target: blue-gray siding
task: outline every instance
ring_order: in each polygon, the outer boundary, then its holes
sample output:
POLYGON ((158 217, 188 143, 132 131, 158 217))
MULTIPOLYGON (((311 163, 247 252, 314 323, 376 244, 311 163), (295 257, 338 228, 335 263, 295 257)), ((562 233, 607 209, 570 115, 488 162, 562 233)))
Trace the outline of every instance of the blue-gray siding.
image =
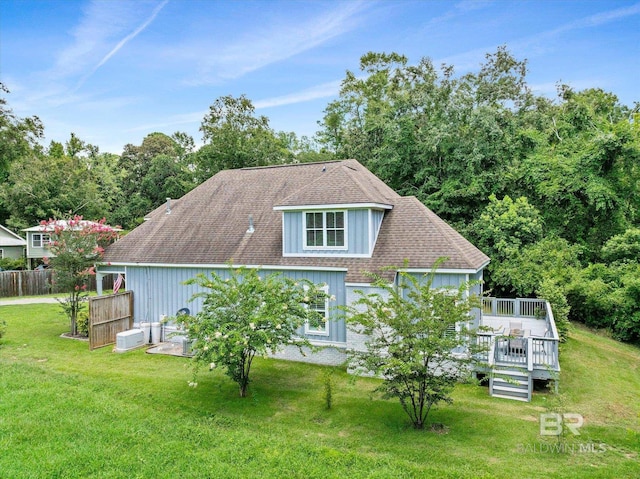
POLYGON ((371 254, 370 247, 370 239, 371 229, 369 225, 369 209, 354 209, 347 211, 347 250, 341 249, 332 250, 328 249, 314 250, 308 250, 304 249, 304 243, 305 233, 303 230, 303 216, 304 212, 298 211, 286 211, 283 213, 284 235, 284 254, 302 254, 311 256, 315 254, 362 255, 367 255, 371 254))
POLYGON ((381 226, 385 211, 381 210, 371 210, 371 221, 369 227, 370 227, 369 236, 369 240, 371 244, 371 251, 373 251, 375 246, 375 242, 377 238, 378 233, 381 226))
MULTIPOLYGON (((475 274, 455 273, 436 273, 431 287, 436 288, 458 287, 466 281, 482 281, 483 277, 482 270, 475 274)), ((473 319, 473 327, 478 327, 480 322, 481 313, 480 308, 475 308, 470 312, 473 319)), ((478 283, 473 285, 469 290, 469 295, 476 295, 480 298, 482 295, 482 284, 478 283)), ((421 283, 426 278, 425 274, 414 273, 413 276, 417 277, 421 283)))
MULTIPOLYGON (((198 313, 202 306, 202 298, 191 302, 190 298, 201 289, 196 285, 184 285, 183 282, 201 273, 209 275, 212 271, 225 278, 230 274, 228 269, 217 269, 178 267, 156 267, 126 266, 126 280, 127 290, 134 290, 134 321, 138 322, 145 321, 155 322, 160 320, 162 315, 173 316, 180 309, 185 307, 189 308, 192 314, 198 313)), ((327 283, 329 287, 329 294, 335 296, 336 300, 330 302, 330 319, 329 336, 306 335, 309 339, 343 344, 346 340, 346 331, 344 320, 339 318, 339 313, 334 309, 338 305, 345 305, 345 272, 318 271, 282 271, 282 275, 295 279, 307 279, 317 284, 327 283)), ((116 268, 110 267, 100 268, 100 272, 106 272, 116 268)), ((264 274, 268 274, 275 271, 265 270, 264 274)))
POLYGON ((18 259, 24 256, 25 246, 0 246, 0 251, 2 251, 1 258, 7 258, 18 259))

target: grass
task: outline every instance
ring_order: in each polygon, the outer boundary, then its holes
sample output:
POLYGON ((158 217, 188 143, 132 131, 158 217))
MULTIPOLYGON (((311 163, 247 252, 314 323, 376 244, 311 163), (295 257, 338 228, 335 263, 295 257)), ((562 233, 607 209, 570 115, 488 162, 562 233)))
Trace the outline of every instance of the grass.
POLYGON ((538 392, 530 404, 490 398, 486 388, 462 384, 454 394, 454 404, 437 407, 428 420, 445 425, 443 431, 412 430, 398 403, 371 396, 377 380, 350 377, 338 369, 333 372, 332 409, 326 410, 324 390, 325 367, 265 359, 256 362, 248 398, 240 399, 235 384, 218 371, 200 373, 197 389, 187 387, 192 375, 187 359, 146 354, 141 350, 115 355, 109 347, 89 352, 87 343, 59 338, 68 326, 55 304, 0 306, 0 317, 8 321, 8 333, 0 342, 0 472, 1 478, 93 478, 318 477, 440 477, 444 478, 583 477, 638 477, 640 473, 640 350, 577 328, 562 352, 561 409, 586 416, 581 435, 562 439, 577 448, 560 452, 551 448, 558 440, 539 436, 539 414, 557 406, 554 397, 538 392), (604 452, 580 452, 578 444, 605 444, 604 452))

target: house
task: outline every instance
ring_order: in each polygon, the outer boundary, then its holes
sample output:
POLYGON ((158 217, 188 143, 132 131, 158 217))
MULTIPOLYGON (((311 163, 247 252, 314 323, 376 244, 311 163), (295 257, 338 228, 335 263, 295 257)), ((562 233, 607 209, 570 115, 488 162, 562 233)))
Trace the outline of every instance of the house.
MULTIPOLYGON (((256 267, 295 278, 305 278, 317 284, 326 284, 332 300, 323 307, 326 321, 320 328, 300 330, 314 345, 323 346, 320 352, 303 357, 293 348, 287 349, 281 357, 328 364, 342 364, 349 349, 362 347, 364 339, 348 329, 333 307, 352 303, 357 297, 355 291, 375 292, 367 272, 376 272, 392 282, 396 279, 395 271, 384 269, 392 265, 419 276, 430 271, 440 257, 449 258, 437 268, 434 286, 457 286, 467 280, 481 280, 489 258, 414 197, 402 197, 355 160, 338 161, 226 170, 220 172, 178 200, 171 200, 151 213, 143 223, 106 250, 103 265, 98 266, 98 285, 101 274, 118 273, 125 275, 128 289, 134 292, 134 317, 136 322, 158 321, 164 315, 171 316, 185 306, 197 314, 203 300, 189 301, 198 286, 181 284, 199 273, 229 274, 229 264, 256 267)), ((471 320, 476 327, 482 323, 482 311, 476 310, 471 320)), ((478 283, 470 293, 482 296, 482 286, 478 283)))
MULTIPOLYGON (((67 219, 54 221, 21 230, 26 232, 26 256, 29 264, 29 268, 32 269, 34 261, 35 260, 53 256, 49 248, 50 243, 55 230, 59 227, 65 229, 69 227, 67 219)), ((92 225, 98 228, 106 227, 100 223, 81 219, 73 228, 80 229, 87 225, 92 225)), ((121 231, 121 229, 112 227, 107 227, 117 231, 121 231)))
POLYGON ((26 240, 0 224, 0 259, 6 258, 17 259, 23 258, 25 253, 26 240))

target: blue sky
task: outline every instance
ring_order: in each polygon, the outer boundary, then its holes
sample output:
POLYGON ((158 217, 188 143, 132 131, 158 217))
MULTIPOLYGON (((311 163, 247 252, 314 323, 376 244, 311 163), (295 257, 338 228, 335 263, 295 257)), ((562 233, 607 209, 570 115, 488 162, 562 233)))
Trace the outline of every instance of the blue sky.
POLYGON ((640 100, 640 1, 426 1, 380 0, 320 1, 90 0, 1 0, 0 5, 0 79, 11 91, 7 101, 19 116, 37 115, 44 121, 46 140, 67 141, 71 132, 104 151, 120 153, 126 143, 140 144, 147 133, 185 131, 201 144, 200 122, 214 100, 223 95, 247 95, 257 108, 257 113, 269 117, 272 128, 312 136, 327 104, 336 97, 346 70, 358 71, 359 57, 369 51, 399 52, 415 64, 423 57, 454 65, 458 74, 477 69, 486 54, 505 44, 518 59, 529 59, 529 83, 537 93, 553 96, 559 80, 576 88, 599 87, 616 94, 624 105, 640 100))

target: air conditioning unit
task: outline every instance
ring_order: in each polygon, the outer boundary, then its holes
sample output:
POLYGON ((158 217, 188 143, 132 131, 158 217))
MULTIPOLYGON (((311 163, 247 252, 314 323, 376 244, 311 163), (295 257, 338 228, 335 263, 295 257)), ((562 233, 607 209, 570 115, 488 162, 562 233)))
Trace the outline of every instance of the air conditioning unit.
POLYGON ((134 329, 122 332, 116 334, 116 345, 115 352, 123 352, 131 350, 137 348, 146 344, 144 336, 143 330, 139 329, 134 329))

